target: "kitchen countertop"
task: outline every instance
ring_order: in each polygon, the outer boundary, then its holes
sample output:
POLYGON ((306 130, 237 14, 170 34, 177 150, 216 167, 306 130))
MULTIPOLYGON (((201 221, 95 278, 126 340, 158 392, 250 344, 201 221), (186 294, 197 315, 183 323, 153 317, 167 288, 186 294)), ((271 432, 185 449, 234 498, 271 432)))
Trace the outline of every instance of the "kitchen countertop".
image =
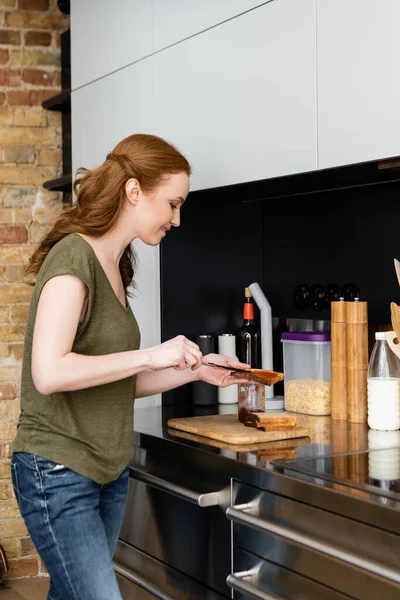
MULTIPOLYGON (((272 490, 278 485, 275 481, 291 486, 295 482, 298 489, 303 486, 302 496, 309 497, 311 483, 313 500, 322 507, 333 507, 341 514, 354 517, 362 512, 362 520, 374 525, 387 527, 400 533, 398 514, 400 510, 400 490, 397 486, 390 488, 375 475, 375 480, 370 479, 372 465, 370 456, 386 457, 385 452, 391 452, 388 460, 400 460, 399 444, 400 432, 378 432, 368 429, 368 425, 334 421, 329 417, 297 415, 298 426, 308 429, 310 437, 258 444, 250 446, 235 446, 214 440, 168 428, 167 421, 172 418, 218 414, 218 406, 175 405, 159 407, 139 408, 135 410, 134 445, 145 446, 148 438, 152 449, 164 453, 170 448, 178 457, 183 447, 186 455, 200 452, 202 462, 211 464, 224 460, 224 469, 231 472, 231 476, 272 490), (381 452, 378 448, 390 448, 381 452)), ((381 467, 384 480, 386 464, 378 462, 378 474, 381 467)))

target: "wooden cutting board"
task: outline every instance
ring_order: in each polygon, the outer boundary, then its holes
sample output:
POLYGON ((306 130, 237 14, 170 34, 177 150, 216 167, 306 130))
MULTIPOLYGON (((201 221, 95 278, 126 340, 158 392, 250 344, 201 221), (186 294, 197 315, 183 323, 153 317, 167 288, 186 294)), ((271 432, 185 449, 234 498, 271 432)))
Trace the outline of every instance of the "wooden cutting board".
MULTIPOLYGON (((184 431, 209 438, 215 439, 226 443, 239 445, 246 444, 252 444, 280 440, 307 437, 309 433, 304 429, 299 429, 283 431, 276 431, 264 432, 250 427, 246 427, 238 421, 237 414, 229 414, 170 419, 168 422, 168 427, 184 431)), ((283 414, 282 412, 275 412, 277 416, 283 414)))

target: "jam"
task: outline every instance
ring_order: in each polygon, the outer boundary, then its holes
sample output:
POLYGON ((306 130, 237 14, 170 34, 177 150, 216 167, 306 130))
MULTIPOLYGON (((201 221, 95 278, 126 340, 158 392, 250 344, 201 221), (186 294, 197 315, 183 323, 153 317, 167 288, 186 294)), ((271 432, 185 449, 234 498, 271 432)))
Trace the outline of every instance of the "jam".
POLYGON ((238 420, 243 423, 247 421, 248 414, 254 412, 265 412, 265 387, 263 384, 255 383, 250 383, 246 384, 238 384, 238 420))

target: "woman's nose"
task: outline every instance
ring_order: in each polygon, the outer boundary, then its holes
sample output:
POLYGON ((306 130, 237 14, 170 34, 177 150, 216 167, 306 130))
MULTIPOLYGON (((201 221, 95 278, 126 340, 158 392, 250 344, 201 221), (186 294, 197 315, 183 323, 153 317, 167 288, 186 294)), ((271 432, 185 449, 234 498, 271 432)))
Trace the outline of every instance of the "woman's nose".
POLYGON ((171 222, 171 224, 175 227, 179 227, 180 225, 180 211, 178 210, 176 210, 173 218, 171 222))

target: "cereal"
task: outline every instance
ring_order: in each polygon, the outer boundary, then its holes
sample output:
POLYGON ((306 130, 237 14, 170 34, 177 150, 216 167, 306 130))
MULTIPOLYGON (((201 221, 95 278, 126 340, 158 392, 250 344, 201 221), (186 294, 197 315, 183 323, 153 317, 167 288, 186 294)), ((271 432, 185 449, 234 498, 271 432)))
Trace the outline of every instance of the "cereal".
POLYGON ((331 383, 323 380, 306 379, 300 380, 285 381, 285 410, 296 412, 307 414, 320 415, 329 415, 331 412, 331 383))

